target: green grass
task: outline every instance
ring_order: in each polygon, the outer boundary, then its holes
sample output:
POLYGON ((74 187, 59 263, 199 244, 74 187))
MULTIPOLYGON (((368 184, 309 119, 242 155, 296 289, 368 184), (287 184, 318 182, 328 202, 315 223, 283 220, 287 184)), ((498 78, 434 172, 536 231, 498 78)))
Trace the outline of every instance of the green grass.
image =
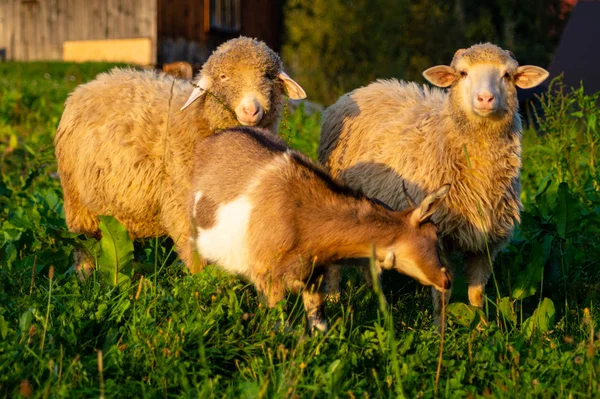
MULTIPOLYGON (((538 131, 525 132, 523 160, 524 217, 512 243, 500 254, 495 269, 497 288, 490 282, 485 313, 465 306, 465 284, 459 274, 451 307, 438 389, 435 384, 440 336, 432 324, 430 292, 403 276, 386 275, 384 289, 391 306, 389 314, 380 308, 378 296, 364 286, 356 271, 344 274, 341 303, 326 305, 331 330, 325 335, 308 335, 300 299, 291 295, 279 309, 269 310, 259 302, 255 290, 247 283, 214 267, 192 277, 173 255, 168 241, 161 239, 136 244, 138 274, 115 287, 101 269, 83 284, 75 276, 71 254, 73 245, 92 246, 91 241, 66 231, 60 186, 51 142, 68 92, 110 66, 100 64, 0 63, 0 153, 2 157, 0 191, 0 397, 281 397, 508 397, 598 397, 600 393, 599 330, 600 258, 598 178, 595 169, 598 112, 593 99, 576 92, 547 100, 546 119, 538 131), (282 319, 287 327, 276 331, 282 319)), ((300 110, 285 115, 281 133, 292 145, 314 157, 318 143, 319 115, 307 116, 300 110)))

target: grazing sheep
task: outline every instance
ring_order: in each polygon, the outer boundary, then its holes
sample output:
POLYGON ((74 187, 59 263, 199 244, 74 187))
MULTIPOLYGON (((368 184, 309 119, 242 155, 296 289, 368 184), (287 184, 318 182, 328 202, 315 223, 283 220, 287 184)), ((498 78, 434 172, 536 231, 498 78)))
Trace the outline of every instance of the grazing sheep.
POLYGON ((169 63, 163 65, 162 70, 165 73, 181 79, 191 80, 193 76, 193 70, 192 66, 188 62, 182 61, 175 62, 169 63))
POLYGON ((195 153, 189 216, 192 220, 194 240, 201 255, 231 272, 245 277, 254 283, 259 293, 264 294, 270 308, 282 299, 286 290, 297 291, 304 288, 303 297, 311 328, 326 329, 326 324, 321 315, 322 295, 318 286, 326 264, 342 259, 370 257, 373 243, 378 267, 393 268, 441 291, 450 287, 451 281, 438 256, 437 228, 427 220, 448 191, 449 185, 443 186, 424 199, 416 209, 394 212, 333 180, 326 172, 301 153, 291 150, 282 139, 263 129, 240 127, 226 130, 206 138, 195 153))
MULTIPOLYGON (((411 83, 388 80, 380 80, 343 96, 324 112, 318 158, 331 172, 352 187, 384 202, 394 209, 404 209, 408 203, 401 186, 406 183, 408 194, 420 200, 443 183, 451 183, 453 188, 433 215, 433 219, 440 228, 442 243, 446 253, 454 250, 464 254, 469 285, 468 292, 470 304, 481 307, 483 303, 483 292, 492 270, 488 255, 488 248, 492 259, 507 242, 520 218, 521 119, 519 115, 516 87, 531 88, 542 82, 549 75, 544 69, 534 66, 519 66, 512 53, 488 43, 456 51, 451 66, 437 66, 424 71, 425 78, 434 85, 449 88, 448 92, 411 83)), ((439 323, 441 299, 434 291, 435 315, 439 323)), ((333 294, 339 289, 339 277, 334 275, 329 281, 333 294)))
POLYGON ((242 37, 225 42, 207 60, 194 84, 156 72, 116 69, 99 75, 95 80, 80 86, 69 96, 54 140, 60 178, 64 193, 64 207, 69 231, 99 236, 99 215, 112 215, 126 227, 132 238, 168 235, 174 240, 179 256, 194 273, 201 269, 202 261, 193 256, 192 244, 188 241, 190 229, 187 213, 187 200, 191 173, 193 149, 199 141, 217 130, 241 124, 263 126, 276 134, 286 91, 290 98, 305 98, 304 90, 283 72, 280 57, 262 42, 242 37))

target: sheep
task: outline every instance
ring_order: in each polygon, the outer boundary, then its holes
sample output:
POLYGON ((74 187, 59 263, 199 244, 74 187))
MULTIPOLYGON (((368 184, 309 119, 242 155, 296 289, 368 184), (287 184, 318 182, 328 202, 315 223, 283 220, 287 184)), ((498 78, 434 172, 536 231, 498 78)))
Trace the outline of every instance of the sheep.
MULTIPOLYGON (((350 186, 386 203, 394 209, 404 209, 408 204, 406 196, 402 194, 402 185, 406 183, 408 194, 420 200, 443 182, 452 184, 452 191, 442 202, 433 215, 433 219, 439 227, 445 258, 452 250, 465 256, 469 303, 482 308, 484 288, 492 271, 491 261, 509 240, 515 226, 520 220, 521 119, 518 110, 516 87, 527 88, 535 87, 547 78, 549 72, 537 66, 519 66, 513 54, 487 42, 456 51, 450 66, 440 65, 428 69, 422 74, 430 83, 443 88, 450 87, 447 91, 392 79, 380 80, 346 94, 324 112, 319 148, 319 159, 332 173, 350 186)), ((339 296, 339 275, 332 272, 327 280, 333 297, 339 296)), ((436 324, 440 322, 441 297, 434 291, 434 312, 436 324)))
POLYGON ((326 330, 326 323, 322 318, 322 295, 319 284, 325 265, 341 259, 370 257, 374 243, 377 274, 382 268, 398 270, 437 290, 444 291, 450 287, 451 280, 439 258, 437 248, 437 228, 427 220, 448 192, 449 186, 443 185, 426 198, 414 209, 395 212, 334 180, 325 170, 300 153, 289 148, 282 139, 261 128, 238 127, 222 131, 205 139, 195 152, 189 213, 192 224, 192 234, 198 251, 203 257, 230 272, 248 278, 266 299, 269 307, 275 306, 283 297, 286 290, 302 291, 310 328, 326 330))
POLYGON ((187 62, 183 61, 178 61, 180 62, 176 62, 168 63, 163 65, 162 70, 165 73, 182 79, 191 80, 193 77, 193 70, 192 65, 187 62))
MULTIPOLYGON (((190 184, 193 148, 204 138, 223 128, 240 125, 262 126, 276 134, 286 91, 290 98, 298 99, 307 96, 302 88, 283 71, 280 57, 264 43, 250 38, 241 37, 224 43, 209 57, 193 84, 158 72, 116 68, 77 88, 69 95, 54 141, 59 174, 64 194, 64 208, 69 231, 98 237, 100 233, 98 215, 111 215, 124 225, 132 238, 140 238, 167 235, 173 239, 179 256, 192 272, 199 272, 204 264, 201 258, 193 256, 193 248, 188 239, 190 231, 186 199, 190 184)), ((90 264, 82 264, 79 268, 90 269, 90 264)))

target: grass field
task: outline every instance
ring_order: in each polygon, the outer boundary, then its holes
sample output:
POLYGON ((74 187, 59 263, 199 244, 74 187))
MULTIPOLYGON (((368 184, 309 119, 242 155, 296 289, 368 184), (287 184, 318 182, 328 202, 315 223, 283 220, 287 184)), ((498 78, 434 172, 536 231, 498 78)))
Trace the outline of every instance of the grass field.
MULTIPOLYGON (((344 290, 340 304, 327 304, 327 314, 331 327, 327 334, 307 335, 301 300, 293 295, 279 309, 269 310, 259 302, 255 290, 246 282, 212 267, 197 275, 189 275, 162 237, 134 245, 111 219, 104 220, 104 228, 125 236, 115 246, 138 259, 114 286, 109 253, 99 253, 100 269, 84 284, 74 274, 71 255, 73 244, 101 251, 97 243, 67 232, 52 142, 67 93, 109 66, 104 64, 0 63, 0 153, 2 158, 0 192, 0 397, 231 397, 254 398, 337 397, 558 398, 600 397, 600 307, 600 234, 600 203, 597 167, 600 113, 593 98, 580 91, 564 91, 543 101, 545 116, 536 131, 525 131, 523 159, 523 218, 512 243, 498 257, 484 313, 466 305, 466 285, 459 271, 449 312, 439 382, 435 384, 441 336, 432 325, 430 291, 399 275, 385 275, 383 289, 391 306, 388 312, 355 271, 347 271, 342 281, 344 290), (288 322, 285 331, 274 331, 278 321, 288 322)), ((315 157, 320 115, 305 116, 301 110, 286 114, 281 134, 295 147, 315 157)))

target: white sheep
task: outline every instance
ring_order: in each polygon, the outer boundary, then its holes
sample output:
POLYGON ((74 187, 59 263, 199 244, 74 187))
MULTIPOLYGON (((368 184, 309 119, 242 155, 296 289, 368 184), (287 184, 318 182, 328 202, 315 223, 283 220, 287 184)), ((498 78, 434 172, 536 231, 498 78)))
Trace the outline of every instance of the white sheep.
POLYGON ((155 72, 117 69, 101 74, 94 80, 75 89, 67 100, 54 142, 60 178, 64 193, 64 208, 69 231, 99 236, 99 215, 112 215, 126 227, 132 238, 168 235, 174 240, 179 256, 193 272, 201 270, 202 260, 193 256, 193 247, 189 240, 190 228, 187 213, 187 201, 190 182, 193 150, 201 139, 223 128, 240 125, 262 126, 276 134, 286 92, 290 98, 305 98, 304 90, 284 72, 279 56, 262 42, 243 37, 224 42, 207 60, 194 84, 155 72))
POLYGON ((270 308, 283 299, 286 290, 303 290, 303 298, 310 325, 324 331, 327 325, 321 314, 322 296, 319 284, 325 265, 345 258, 369 258, 374 244, 377 267, 395 269, 444 292, 452 283, 438 256, 437 227, 426 221, 449 190, 446 184, 426 198, 414 209, 394 212, 337 182, 319 166, 300 153, 290 149, 281 138, 259 128, 239 127, 223 131, 207 138, 195 153, 189 216, 193 223, 193 238, 201 255, 231 272, 248 278, 265 297, 270 308))
MULTIPOLYGON (((512 53, 487 42, 456 51, 450 66, 436 66, 424 71, 425 78, 434 85, 449 88, 448 92, 416 84, 391 80, 381 80, 346 94, 324 112, 318 158, 332 173, 354 188, 380 200, 395 209, 407 208, 408 203, 401 186, 405 183, 409 194, 419 200, 444 183, 451 183, 453 188, 432 217, 440 229, 444 252, 457 251, 465 255, 469 302, 478 307, 483 306, 483 292, 492 270, 488 252, 492 260, 510 238, 516 223, 520 220, 521 119, 519 115, 516 87, 529 88, 537 86, 548 76, 548 72, 536 66, 519 66, 512 53)), ((339 288, 339 273, 333 273, 329 282, 334 296, 339 288)), ((434 290, 434 313, 439 324, 441 299, 434 290)))

